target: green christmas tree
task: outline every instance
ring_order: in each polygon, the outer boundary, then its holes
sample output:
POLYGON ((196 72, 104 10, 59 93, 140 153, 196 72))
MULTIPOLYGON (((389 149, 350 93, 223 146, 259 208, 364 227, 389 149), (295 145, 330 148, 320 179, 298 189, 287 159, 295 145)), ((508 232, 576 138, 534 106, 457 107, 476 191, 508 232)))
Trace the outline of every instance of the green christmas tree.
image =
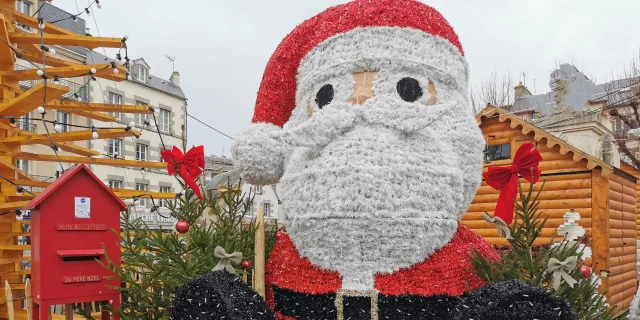
MULTIPOLYGON (((189 280, 211 271, 219 260, 214 253, 216 247, 221 246, 227 253, 240 252, 243 260, 253 260, 256 225, 255 220, 248 218, 252 209, 253 193, 245 194, 241 193, 241 182, 234 185, 228 180, 226 186, 222 186, 214 194, 205 195, 202 201, 195 196, 194 192, 183 184, 183 188, 188 191, 168 203, 170 215, 178 220, 188 223, 190 229, 185 233, 151 230, 141 219, 132 219, 130 211, 124 212, 121 218, 122 228, 120 238, 122 253, 120 266, 107 256, 108 263, 102 265, 113 272, 114 276, 121 279, 122 286, 116 289, 120 290, 122 295, 122 303, 119 310, 111 310, 109 305, 104 305, 107 310, 114 311, 123 319, 137 320, 168 319, 174 296, 177 289, 189 280), (209 220, 203 217, 208 208, 209 220)), ((275 241, 274 230, 266 230, 267 253, 275 241)), ((244 272, 240 265, 234 265, 236 274, 241 278, 244 272)), ((89 315, 84 310, 75 310, 89 319, 89 315)), ((248 275, 251 280, 251 269, 247 269, 248 275)))
POLYGON ((626 319, 626 314, 616 315, 614 308, 609 308, 604 294, 598 291, 599 284, 596 276, 592 273, 586 278, 580 271, 585 246, 581 245, 581 241, 555 241, 555 235, 548 243, 541 245, 535 245, 547 221, 547 217, 542 218, 543 213, 537 209, 540 203, 538 197, 545 183, 534 193, 534 183, 530 183, 529 189, 526 193, 522 190, 522 186, 518 184, 520 200, 515 202, 515 218, 513 223, 509 228, 509 234, 508 239, 510 246, 500 252, 499 262, 487 259, 477 254, 472 258, 472 263, 476 270, 477 274, 489 284, 506 280, 515 279, 522 281, 531 285, 543 288, 566 302, 579 317, 584 320, 603 320, 626 319))

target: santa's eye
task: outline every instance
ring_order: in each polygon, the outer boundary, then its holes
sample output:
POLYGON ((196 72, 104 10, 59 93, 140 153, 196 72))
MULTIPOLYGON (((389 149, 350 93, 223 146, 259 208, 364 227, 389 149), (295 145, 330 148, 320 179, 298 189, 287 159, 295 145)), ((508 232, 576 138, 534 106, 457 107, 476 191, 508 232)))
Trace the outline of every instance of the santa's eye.
POLYGON ((399 80, 396 87, 399 95, 404 101, 409 102, 415 102, 421 97, 423 93, 419 83, 416 79, 408 77, 399 80))
POLYGON ((334 97, 334 89, 332 85, 330 84, 326 84, 319 89, 316 95, 315 101, 319 108, 321 109, 332 101, 334 97))

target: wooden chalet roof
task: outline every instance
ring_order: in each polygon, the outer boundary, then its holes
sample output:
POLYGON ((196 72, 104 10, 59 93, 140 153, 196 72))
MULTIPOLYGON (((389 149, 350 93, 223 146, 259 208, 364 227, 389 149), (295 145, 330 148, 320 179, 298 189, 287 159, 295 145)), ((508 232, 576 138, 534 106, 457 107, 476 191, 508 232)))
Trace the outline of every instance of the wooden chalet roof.
POLYGON ((577 162, 587 160, 587 168, 591 170, 597 167, 601 168, 602 172, 602 176, 606 177, 616 171, 615 167, 599 159, 580 150, 561 139, 530 123, 513 114, 510 113, 501 108, 492 105, 488 105, 476 116, 479 126, 483 118, 497 117, 501 123, 509 120, 511 129, 521 129, 523 134, 532 134, 535 141, 539 143, 545 143, 549 149, 559 144, 559 150, 560 154, 564 155, 571 152, 573 155, 572 159, 577 162))

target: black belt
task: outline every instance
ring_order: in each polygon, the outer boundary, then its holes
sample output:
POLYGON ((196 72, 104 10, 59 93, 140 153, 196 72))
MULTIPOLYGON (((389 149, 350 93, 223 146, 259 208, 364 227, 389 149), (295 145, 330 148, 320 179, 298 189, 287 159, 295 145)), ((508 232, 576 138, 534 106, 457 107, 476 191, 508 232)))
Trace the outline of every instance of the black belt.
POLYGON ((441 295, 429 296, 407 295, 393 296, 373 293, 369 295, 345 292, 325 294, 306 294, 282 288, 274 287, 274 310, 285 316, 301 320, 370 320, 376 312, 379 320, 400 320, 433 319, 444 320, 451 319, 461 300, 456 297, 441 295), (339 300, 338 304, 342 301, 342 316, 336 309, 336 296, 339 300))

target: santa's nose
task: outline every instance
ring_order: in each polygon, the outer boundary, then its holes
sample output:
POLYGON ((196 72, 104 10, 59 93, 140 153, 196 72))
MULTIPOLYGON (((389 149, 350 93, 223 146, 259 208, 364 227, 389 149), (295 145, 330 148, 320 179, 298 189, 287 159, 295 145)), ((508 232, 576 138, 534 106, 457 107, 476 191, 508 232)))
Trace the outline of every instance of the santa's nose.
POLYGON ((376 72, 361 72, 353 74, 354 83, 354 90, 352 96, 347 101, 356 104, 361 104, 370 98, 374 97, 375 95, 372 89, 373 87, 373 82, 376 72))

